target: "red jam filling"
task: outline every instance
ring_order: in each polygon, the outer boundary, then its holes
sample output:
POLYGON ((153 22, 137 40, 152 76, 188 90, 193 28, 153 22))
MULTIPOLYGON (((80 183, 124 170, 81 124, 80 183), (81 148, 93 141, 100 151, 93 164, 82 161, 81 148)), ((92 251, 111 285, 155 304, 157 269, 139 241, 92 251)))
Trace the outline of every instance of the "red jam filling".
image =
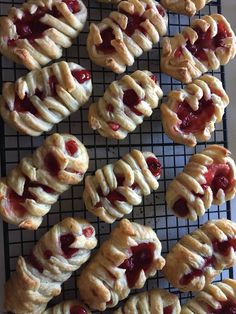
MULTIPOLYGON (((57 18, 63 17, 54 5, 51 11, 45 7, 39 7, 32 15, 29 11, 25 11, 23 17, 20 19, 16 19, 14 22, 18 36, 18 39, 28 39, 32 44, 35 39, 43 37, 43 32, 52 27, 49 25, 47 25, 39 21, 45 14, 49 14, 57 18)), ((68 9, 74 14, 80 11, 80 8, 77 0, 63 0, 63 2, 67 4, 68 9)), ((8 46, 15 46, 17 39, 8 39, 8 46)))
POLYGON ((114 131, 116 131, 120 129, 120 125, 118 123, 110 122, 108 124, 110 128, 114 131))
POLYGON ((203 95, 203 97, 199 100, 199 107, 198 109, 194 111, 190 106, 186 100, 178 104, 177 113, 178 118, 181 120, 181 124, 179 126, 180 130, 184 132, 185 133, 192 133, 202 131, 204 130, 206 126, 211 120, 211 119, 215 112, 215 108, 212 99, 206 100, 203 95))
POLYGON ((50 256, 53 256, 53 253, 49 250, 45 250, 47 251, 44 251, 44 258, 48 260, 52 257, 50 256))
POLYGON ((93 235, 94 231, 95 230, 91 227, 87 227, 83 229, 83 235, 88 238, 89 238, 93 235))
POLYGON ((44 164, 47 171, 53 176, 57 176, 60 170, 60 166, 57 160, 53 154, 54 153, 50 152, 45 156, 44 160, 44 164))
POLYGON ((70 314, 87 314, 87 310, 81 306, 79 305, 75 305, 71 307, 70 310, 70 314))
POLYGON ((223 256, 228 256, 232 248, 233 248, 234 251, 236 251, 236 238, 229 238, 228 240, 221 242, 217 240, 212 241, 214 251, 217 253, 221 254, 223 256))
POLYGON ((103 52, 105 54, 111 54, 115 52, 115 48, 111 45, 111 41, 115 39, 115 37, 113 33, 113 29, 109 27, 110 28, 107 28, 101 32, 102 43, 100 45, 96 46, 97 50, 103 52))
POLYGON ((150 78, 157 84, 158 82, 157 76, 153 74, 153 76, 152 74, 150 78))
POLYGON ((33 253, 31 253, 28 258, 28 262, 36 269, 41 273, 43 273, 44 269, 43 267, 37 259, 33 253))
POLYGON ((204 49, 207 49, 215 51, 217 48, 221 47, 225 47, 223 40, 224 39, 232 35, 226 30, 224 22, 220 22, 218 25, 218 31, 216 35, 212 39, 211 36, 211 32, 210 27, 205 33, 200 27, 196 27, 194 30, 198 33, 198 37, 197 41, 193 44, 191 44, 188 40, 186 47, 195 57, 201 61, 207 61, 208 59, 204 49))
POLYGON ((38 113, 37 109, 36 109, 26 94, 24 98, 24 99, 21 100, 17 94, 15 94, 14 109, 15 111, 20 112, 29 112, 35 115, 38 113))
POLYGON ((87 81, 91 79, 91 75, 90 71, 86 70, 74 70, 71 72, 72 74, 80 84, 82 84, 87 81))
POLYGON ((77 141, 71 140, 67 141, 66 140, 65 146, 67 151, 70 156, 72 156, 77 152, 78 148, 78 144, 75 142, 77 141))
POLYGON ((148 167, 152 174, 156 177, 160 175, 161 171, 162 168, 160 163, 158 159, 153 157, 148 157, 146 160, 146 162, 148 166, 148 167))
POLYGON ((189 210, 187 205, 187 201, 183 198, 179 198, 181 199, 178 199, 175 203, 173 207, 173 211, 180 217, 185 217, 189 214, 189 210))
POLYGON ((155 245, 152 243, 142 243, 138 245, 130 248, 132 255, 122 263, 122 264, 118 267, 126 270, 125 272, 129 288, 131 288, 134 286, 138 279, 141 271, 144 270, 146 273, 151 266, 153 262, 154 257, 155 245))
POLYGON ((164 314, 172 314, 173 310, 172 306, 171 305, 166 307, 163 309, 164 314))
POLYGON ((142 113, 135 108, 141 101, 141 98, 137 95, 133 89, 127 89, 129 90, 125 90, 123 96, 123 102, 126 106, 130 108, 130 110, 136 114, 136 115, 141 116, 142 116, 142 113))
POLYGON ((156 6, 157 9, 159 13, 162 17, 164 17, 166 13, 165 9, 160 5, 160 4, 156 6))
POLYGON ((236 304, 233 300, 229 300, 225 302, 221 302, 221 308, 217 309, 216 309, 209 307, 209 309, 207 313, 210 314, 236 314, 236 304))
POLYGON ((76 248, 71 248, 70 245, 76 240, 75 236, 71 233, 69 233, 60 236, 60 240, 61 248, 63 252, 65 257, 69 259, 70 258, 77 252, 78 252, 78 249, 76 248))
POLYGON ((145 34, 146 32, 146 31, 140 24, 144 22, 147 19, 137 14, 129 14, 128 12, 124 11, 121 10, 120 12, 125 14, 127 16, 128 20, 127 26, 125 30, 124 31, 127 36, 131 37, 134 33, 137 29, 138 30, 145 34))

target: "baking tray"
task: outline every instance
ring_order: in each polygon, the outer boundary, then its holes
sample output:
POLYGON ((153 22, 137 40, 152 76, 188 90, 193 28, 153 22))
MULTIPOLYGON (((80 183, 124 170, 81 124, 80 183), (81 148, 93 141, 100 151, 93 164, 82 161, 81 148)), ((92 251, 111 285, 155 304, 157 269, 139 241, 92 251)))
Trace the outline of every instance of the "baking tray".
MULTIPOLYGON (((14 165, 19 163, 22 157, 32 153, 42 142, 46 136, 55 132, 68 132, 77 136, 87 147, 90 158, 89 174, 107 163, 112 163, 133 148, 153 151, 160 159, 163 166, 163 170, 158 191, 145 198, 140 206, 136 206, 131 214, 126 217, 141 224, 149 225, 156 231, 162 243, 164 256, 182 235, 193 231, 209 219, 226 218, 231 218, 229 201, 221 206, 214 206, 195 222, 178 219, 167 209, 165 202, 165 193, 168 182, 181 171, 191 155, 205 147, 207 143, 201 143, 194 149, 173 143, 164 133, 161 125, 159 108, 155 110, 152 116, 148 119, 124 140, 120 141, 106 139, 91 130, 88 124, 88 104, 54 127, 52 131, 35 138, 28 136, 20 135, 0 121, 0 143, 1 173, 4 177, 14 165)), ((102 222, 85 210, 82 198, 83 184, 73 187, 63 194, 45 217, 42 224, 36 232, 21 230, 5 223, 3 227, 4 237, 5 271, 7 279, 15 269, 16 260, 19 255, 26 256, 37 240, 52 226, 67 216, 79 216, 87 219, 96 227, 98 242, 98 246, 109 234, 116 224, 110 225, 102 222)), ((109 71, 95 65, 89 60, 86 49, 86 39, 90 21, 98 22, 110 12, 115 6, 100 4, 92 0, 83 0, 88 9, 88 20, 84 29, 80 34, 76 42, 68 49, 64 53, 63 59, 79 63, 84 67, 91 70, 93 82, 93 94, 89 102, 93 102, 103 95, 105 88, 114 80, 120 77, 109 71)), ((136 60, 135 64, 127 69, 127 73, 131 73, 137 69, 148 69, 157 75, 165 96, 170 90, 182 87, 180 83, 160 72, 160 45, 156 45, 153 49, 136 60)), ((0 85, 7 81, 14 81, 19 77, 27 73, 26 69, 2 57, 0 61, 0 85)), ((156 276, 148 280, 143 290, 159 287, 168 289, 172 292, 177 293, 183 303, 193 294, 189 293, 181 293, 170 285, 163 277, 159 271, 156 276)), ((50 305, 58 302, 62 299, 77 298, 76 281, 77 272, 64 284, 61 295, 53 299, 50 305)), ((174 14, 169 14, 168 35, 172 36, 190 23, 190 18, 174 14)), ((225 114, 222 123, 216 125, 216 130, 207 144, 217 143, 227 147, 227 124, 225 114)), ((210 2, 197 16, 215 13, 221 13, 221 0, 210 2)), ((11 5, 19 5, 24 1, 14 1, 6 0, 0 2, 0 14, 4 16, 11 5)), ((226 270, 216 280, 233 276, 233 269, 226 270)), ((213 74, 224 82, 224 67, 217 71, 213 74)))

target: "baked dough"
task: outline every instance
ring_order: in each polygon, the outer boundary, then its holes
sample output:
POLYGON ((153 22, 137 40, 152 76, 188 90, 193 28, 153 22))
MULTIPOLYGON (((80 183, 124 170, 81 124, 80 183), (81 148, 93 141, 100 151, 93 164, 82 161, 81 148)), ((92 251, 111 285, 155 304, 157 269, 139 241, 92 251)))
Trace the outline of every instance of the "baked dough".
POLYGON ((132 289, 139 289, 143 287, 147 279, 155 275, 157 270, 162 269, 165 263, 164 258, 160 255, 162 247, 160 242, 155 232, 150 227, 141 225, 136 223, 131 223, 128 219, 123 219, 111 233, 109 239, 104 242, 95 256, 93 256, 87 266, 83 269, 78 281, 78 286, 81 298, 93 310, 103 311, 107 308, 111 308, 117 305, 119 301, 125 299, 129 294, 132 289))
POLYGON ((113 4, 117 4, 123 0, 97 0, 99 2, 108 3, 111 4, 109 3, 113 4))
POLYGON ((232 279, 226 279, 216 284, 212 284, 208 285, 205 289, 197 294, 197 296, 189 301, 182 307, 181 314, 209 314, 207 313, 216 314, 221 314, 234 313, 236 309, 236 281, 232 279))
POLYGON ((111 12, 109 16, 105 18, 97 25, 93 23, 90 24, 90 29, 87 40, 87 48, 90 59, 96 64, 109 69, 116 73, 121 73, 125 72, 127 66, 133 65, 135 58, 140 56, 145 51, 151 50, 154 44, 158 42, 160 37, 166 34, 168 21, 167 14, 163 7, 155 0, 128 0, 126 1, 121 1, 118 6, 118 11, 111 12))
POLYGON ((194 15, 199 11, 204 8, 206 4, 212 1, 213 0, 161 0, 161 4, 168 10, 172 11, 175 13, 184 14, 189 16, 193 16, 194 15))
POLYGON ((69 301, 64 301, 48 309, 44 312, 42 313, 47 314, 91 314, 91 312, 87 307, 76 300, 67 300, 69 301))
POLYGON ((102 168, 97 170, 93 176, 86 176, 85 181, 85 187, 83 197, 87 210, 88 210, 105 222, 112 223, 117 219, 121 218, 125 215, 129 214, 133 209, 133 205, 139 205, 142 201, 142 197, 151 194, 152 190, 157 190, 159 186, 158 179, 160 178, 161 170, 161 164, 155 155, 150 152, 142 152, 138 150, 132 150, 132 151, 113 164, 106 165, 102 168))
POLYGON ((216 276, 220 274, 224 269, 232 267, 236 261, 235 245, 236 239, 236 223, 225 219, 220 219, 207 222, 201 228, 194 231, 193 233, 183 236, 177 244, 172 247, 166 258, 166 264, 163 270, 163 273, 167 280, 175 287, 182 291, 201 291, 214 280, 216 276))
POLYGON ((192 156, 182 172, 171 182, 167 188, 166 196, 166 200, 168 208, 172 209, 175 215, 184 219, 197 220, 198 216, 202 216, 206 210, 210 208, 212 204, 216 205, 220 205, 229 200, 234 199, 236 192, 236 166, 234 161, 230 156, 230 152, 224 147, 217 145, 211 145, 201 152, 192 156))
POLYGON ((1 178, 0 183, 0 213, 3 219, 7 222, 18 226, 22 228, 36 230, 42 222, 43 216, 47 214, 50 209, 52 204, 56 202, 59 195, 68 189, 70 185, 75 185, 82 181, 85 173, 88 167, 89 159, 87 151, 84 145, 75 137, 69 134, 59 134, 55 133, 47 138, 39 148, 30 157, 25 157, 21 160, 20 164, 11 170, 6 178, 1 178))
POLYGON ((11 7, 8 12, 8 16, 0 17, 0 52, 4 55, 16 62, 22 64, 30 70, 38 68, 62 56, 62 48, 69 48, 72 44, 72 40, 78 36, 78 34, 83 28, 87 18, 87 9, 81 0, 29 0, 23 4, 21 8, 11 7))
POLYGON ((198 141, 209 141, 211 134, 215 129, 215 123, 218 123, 222 121, 222 117, 225 109, 229 103, 229 99, 219 79, 210 75, 205 75, 185 87, 184 89, 171 91, 168 95, 167 103, 161 104, 162 122, 165 133, 175 142, 187 145, 191 147, 196 146, 198 141))
POLYGON ((124 305, 114 312, 114 314, 166 314, 164 313, 173 314, 179 314, 181 310, 180 302, 177 296, 166 291, 162 289, 154 289, 149 291, 137 294, 131 297, 126 301, 124 305))
POLYGON ((53 126, 61 121, 77 110, 88 100, 92 92, 91 76, 89 71, 74 63, 69 63, 62 61, 50 66, 30 72, 25 76, 20 78, 14 83, 4 83, 2 95, 0 99, 0 112, 3 119, 13 127, 22 133, 33 136, 39 136, 42 132, 51 130, 53 126))
POLYGON ((5 309, 16 314, 39 314, 44 311, 49 301, 54 297, 60 294, 61 290, 61 285, 70 277, 72 273, 78 269, 89 259, 91 251, 97 244, 94 227, 83 219, 69 217, 54 226, 44 235, 41 238, 32 250, 28 258, 18 257, 16 265, 16 271, 8 281, 5 286, 5 309))
POLYGON ((210 70, 217 70, 220 66, 226 64, 235 57, 236 51, 236 42, 234 33, 225 17, 219 14, 206 15, 201 19, 196 19, 192 22, 191 27, 185 27, 181 33, 177 34, 172 38, 166 37, 163 40, 163 46, 161 58, 161 71, 184 83, 190 83, 195 79, 199 77, 204 73, 210 70))
POLYGON ((98 102, 91 105, 89 109, 89 122, 91 127, 96 130, 103 136, 120 140, 125 138, 129 133, 135 130, 138 125, 142 123, 145 117, 150 117, 153 111, 158 105, 159 100, 164 95, 158 83, 155 75, 148 71, 142 71, 138 70, 130 75, 123 76, 120 80, 112 82, 106 90, 103 97, 99 98, 98 102))

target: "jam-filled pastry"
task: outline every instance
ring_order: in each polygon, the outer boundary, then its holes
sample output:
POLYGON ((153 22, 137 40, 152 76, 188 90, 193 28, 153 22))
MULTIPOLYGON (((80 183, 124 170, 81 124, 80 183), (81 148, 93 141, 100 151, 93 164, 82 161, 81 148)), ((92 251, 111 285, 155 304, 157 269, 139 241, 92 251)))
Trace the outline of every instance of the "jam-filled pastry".
POLYGON ((232 314, 236 313, 236 280, 230 279, 224 279, 223 281, 216 284, 212 284, 208 285, 205 289, 197 294, 195 298, 194 298, 189 301, 182 307, 181 314, 232 314))
POLYGON ((162 122, 165 133, 175 142, 188 145, 192 147, 196 145, 198 141, 207 141, 210 139, 211 135, 215 128, 215 123, 218 123, 222 121, 222 117, 225 109, 229 103, 229 99, 223 87, 221 81, 217 78, 209 75, 205 75, 198 79, 197 79, 192 83, 187 85, 184 89, 171 91, 168 95, 167 103, 161 104, 162 122))
POLYGON ((67 300, 69 301, 64 301, 50 308, 43 312, 43 314, 91 314, 91 311, 84 305, 80 302, 76 300, 67 300))
POLYGON ((69 134, 59 134, 55 133, 47 138, 39 148, 30 156, 23 158, 17 167, 12 169, 6 178, 1 178, 0 183, 0 214, 5 221, 26 229, 37 229, 41 223, 44 215, 47 214, 51 207, 57 200, 60 194, 66 191, 72 185, 78 184, 83 178, 88 167, 89 159, 87 151, 85 147, 76 137, 69 134))
POLYGON ((142 71, 138 70, 131 74, 123 76, 120 80, 112 82, 106 90, 103 97, 99 98, 98 102, 91 105, 89 109, 89 122, 91 127, 96 130, 103 136, 120 140, 125 138, 129 133, 135 130, 137 126, 143 122, 144 117, 148 117, 152 115, 153 110, 158 106, 159 99, 164 95, 158 83, 155 75, 148 71, 142 71))
POLYGON ((180 314, 181 308, 179 300, 177 296, 168 292, 163 289, 154 289, 149 291, 148 291, 131 296, 119 309, 114 312, 114 314, 171 314, 180 314))
POLYGON ((185 27, 182 32, 177 34, 173 38, 165 37, 163 40, 163 46, 161 60, 161 68, 163 72, 184 83, 190 83, 195 79, 199 77, 204 73, 210 70, 217 70, 222 65, 226 64, 235 57, 236 51, 236 44, 235 35, 228 21, 221 14, 213 14, 200 19, 196 19, 192 22, 191 27, 185 27))
POLYGON ((107 308, 111 308, 117 305, 119 301, 125 299, 129 294, 132 289, 139 289, 143 287, 147 279, 155 275, 157 270, 162 269, 165 264, 165 260, 161 255, 162 246, 156 234, 150 227, 131 222, 126 219, 122 219, 110 235, 109 239, 104 242, 95 256, 92 257, 87 265, 83 270, 78 280, 78 286, 81 298, 91 309, 103 311, 107 308))
POLYGON ((193 233, 183 236, 177 244, 172 247, 166 258, 166 264, 163 270, 164 275, 169 282, 175 287, 182 291, 200 291, 213 281, 217 275, 218 275, 226 268, 232 267, 236 261, 236 223, 225 219, 220 219, 207 222, 201 228, 194 231, 193 233))
POLYGON ((27 68, 31 70, 45 65, 51 61, 62 57, 62 48, 69 48, 72 44, 72 40, 78 36, 78 34, 83 28, 87 18, 87 9, 81 0, 29 0, 23 4, 21 8, 11 7, 8 12, 8 16, 0 18, 0 52, 16 62, 22 64, 27 68))
POLYGON ((196 154, 191 157, 188 163, 180 174, 171 182, 167 188, 166 199, 168 208, 172 209, 175 215, 181 218, 195 220, 204 214, 206 210, 210 208, 212 204, 216 205, 220 205, 229 200, 233 199, 236 193, 236 168, 234 160, 230 156, 230 152, 224 147, 216 145, 211 145, 201 152, 196 154))
POLYGON ((98 65, 108 68, 116 73, 121 73, 125 72, 127 66, 131 66, 134 62, 136 57, 139 57, 143 52, 151 50, 154 44, 158 43, 160 36, 166 35, 167 29, 167 24, 168 20, 166 11, 156 0, 128 0, 126 1, 121 1, 118 6, 118 11, 111 12, 109 16, 105 18, 97 25, 93 23, 90 25, 90 29, 87 40, 87 49, 91 60, 98 65))
POLYGON ((5 286, 5 309, 15 314, 38 313, 42 313, 45 309, 49 301, 55 296, 59 295, 61 291, 61 286, 71 275, 75 271, 81 267, 89 258, 92 249, 96 247, 97 243, 93 226, 83 219, 73 218, 68 217, 53 227, 38 241, 27 258, 21 256, 17 258, 16 267, 16 271, 8 281, 5 286))
POLYGON ((19 78, 15 83, 4 83, 2 95, 0 99, 0 112, 3 119, 13 127, 22 133, 33 136, 37 136, 45 131, 49 131, 53 126, 61 121, 77 110, 88 100, 92 92, 91 76, 89 71, 74 63, 69 63, 62 61, 41 69, 37 69, 29 73, 24 77, 19 78))
POLYGON ((112 223, 117 219, 121 218, 125 215, 129 214, 133 209, 133 205, 139 205, 142 201, 142 197, 151 194, 152 190, 157 190, 159 186, 158 179, 160 178, 161 170, 161 164, 155 155, 150 152, 142 152, 138 150, 133 150, 124 156, 113 164, 106 165, 102 168, 97 170, 94 175, 85 177, 85 187, 83 195, 84 202, 87 209, 102 220, 108 223, 112 223))
POLYGON ((184 14, 189 16, 193 16, 194 15, 200 10, 204 8, 206 4, 212 1, 213 0, 161 0, 161 4, 168 10, 170 10, 175 13, 184 14))

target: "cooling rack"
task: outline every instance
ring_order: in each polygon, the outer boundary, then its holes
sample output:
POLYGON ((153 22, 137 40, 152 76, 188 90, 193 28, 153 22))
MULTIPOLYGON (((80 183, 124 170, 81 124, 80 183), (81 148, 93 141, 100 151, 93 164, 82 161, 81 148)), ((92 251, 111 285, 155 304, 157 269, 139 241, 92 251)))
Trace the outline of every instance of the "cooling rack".
MULTIPOLYGON (((169 140, 164 133, 161 125, 159 108, 155 110, 152 116, 148 119, 124 140, 120 141, 106 139, 91 130, 87 122, 88 105, 86 105, 58 125, 50 132, 39 137, 33 138, 28 136, 20 135, 0 122, 0 141, 1 175, 5 176, 14 165, 18 164, 22 157, 32 153, 42 142, 46 136, 55 132, 68 132, 77 136, 87 147, 90 158, 89 174, 107 163, 112 163, 133 148, 153 151, 159 158, 163 166, 163 170, 158 191, 143 199, 143 204, 135 207, 132 213, 126 217, 133 221, 151 226, 157 233, 162 243, 164 255, 170 248, 183 235, 192 231, 197 228, 209 219, 226 218, 230 219, 230 201, 221 206, 214 206, 195 222, 178 219, 167 209, 165 202, 165 195, 166 187, 173 177, 179 173, 192 154, 203 149, 207 143, 202 143, 193 149, 178 145, 169 140)), ((4 223, 4 250, 6 279, 15 269, 16 260, 19 255, 26 256, 37 240, 53 225, 68 216, 79 216, 87 219, 95 226, 99 245, 107 237, 115 224, 111 226, 100 221, 94 216, 86 211, 82 199, 83 184, 73 187, 63 194, 45 217, 42 224, 37 231, 20 230, 11 225, 4 223)), ((85 29, 80 34, 76 43, 64 52, 63 59, 79 63, 84 67, 91 70, 93 82, 93 95, 90 99, 90 103, 102 96, 105 89, 111 82, 120 77, 91 63, 86 52, 86 38, 90 21, 99 21, 108 14, 114 7, 104 4, 100 4, 92 0, 84 0, 88 10, 88 19, 85 29)), ((153 50, 142 55, 133 66, 128 68, 127 73, 131 73, 137 69, 148 69, 157 75, 165 96, 170 90, 181 87, 180 83, 161 73, 159 65, 160 53, 160 45, 156 45, 153 50)), ((0 86, 7 81, 14 81, 27 72, 24 68, 2 57, 0 61, 0 86)), ((181 302, 192 296, 191 293, 181 293, 172 287, 168 283, 159 272, 155 277, 148 280, 143 290, 159 287, 164 288, 179 295, 181 302)), ((57 303, 62 299, 77 298, 76 283, 77 272, 63 285, 62 295, 52 300, 52 304, 57 303)), ((182 27, 190 24, 190 18, 174 14, 169 14, 168 35, 171 36, 180 31, 182 27)), ((216 125, 216 130, 208 144, 217 143, 227 147, 226 117, 224 116, 222 123, 216 125)), ((221 0, 210 2, 198 15, 199 17, 208 14, 221 13, 221 0)), ((19 5, 23 2, 6 0, 0 2, 0 14, 4 16, 11 5, 19 5)), ((227 277, 233 277, 233 269, 223 271, 217 280, 227 277)), ((217 71, 213 74, 224 82, 224 67, 217 71)))

